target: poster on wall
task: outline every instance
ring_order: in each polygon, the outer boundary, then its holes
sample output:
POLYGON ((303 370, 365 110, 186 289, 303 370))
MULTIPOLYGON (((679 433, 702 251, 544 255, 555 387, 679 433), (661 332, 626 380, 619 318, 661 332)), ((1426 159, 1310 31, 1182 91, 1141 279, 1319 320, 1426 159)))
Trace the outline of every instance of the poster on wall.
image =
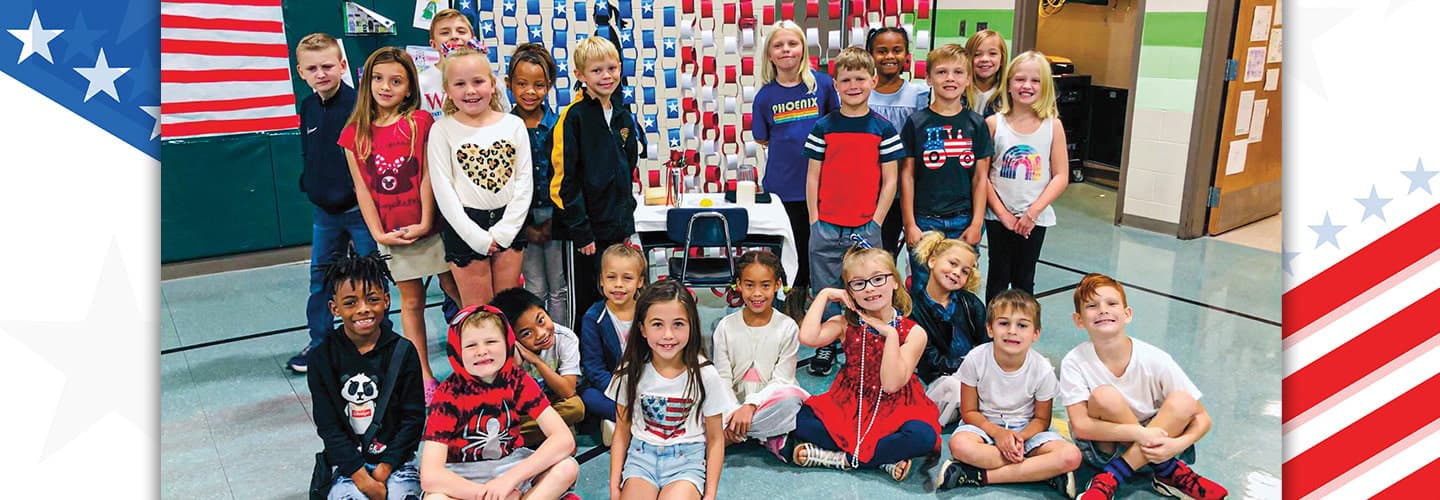
POLYGON ((416 67, 417 73, 422 73, 438 64, 440 57, 438 52, 429 46, 423 46, 411 45, 405 47, 406 52, 411 56, 416 67))
POLYGON ((1251 120, 1248 138, 1251 142, 1257 142, 1263 140, 1265 120, 1268 114, 1268 99, 1261 99, 1254 102, 1254 108, 1251 114, 1251 120))
POLYGON ((1238 139, 1230 142, 1230 148, 1226 163, 1225 176, 1234 175, 1244 172, 1248 154, 1248 147, 1251 142, 1247 139, 1238 139))
POLYGON ((448 0, 415 0, 414 18, 412 24, 415 28, 428 31, 430 28, 433 17, 438 11, 448 7, 448 0))
POLYGON ((1270 37, 1268 45, 1268 54, 1266 60, 1267 63, 1278 63, 1282 62, 1282 30, 1278 28, 1270 29, 1270 37))
POLYGON ((1270 68, 1266 70, 1266 75, 1264 87, 1263 87, 1265 91, 1276 91, 1279 87, 1279 68, 1270 68))
POLYGON ((1247 90, 1240 93, 1235 124, 1234 135, 1244 135, 1249 133, 1252 109, 1256 93, 1254 90, 1247 90))
POLYGON ((1254 15, 1250 37, 1250 41, 1254 42, 1265 41, 1270 33, 1271 21, 1273 10, 1273 6, 1264 5, 1255 7, 1254 15))
POLYGON ((1243 82, 1250 83, 1261 81, 1264 75, 1264 66, 1266 58, 1266 47, 1250 47, 1247 52, 1247 57, 1244 77, 1243 82))

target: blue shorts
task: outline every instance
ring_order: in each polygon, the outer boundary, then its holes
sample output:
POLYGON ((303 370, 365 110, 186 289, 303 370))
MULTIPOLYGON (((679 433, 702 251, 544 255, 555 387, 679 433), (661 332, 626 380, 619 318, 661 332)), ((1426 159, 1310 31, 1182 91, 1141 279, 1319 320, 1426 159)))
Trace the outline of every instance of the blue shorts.
MULTIPOLYGON (((1036 434, 1024 442, 1024 452, 1027 456, 1035 449, 1051 441, 1064 440, 1065 438, 1057 432, 1047 430, 1036 434)), ((995 445, 995 440, 982 429, 977 426, 967 424, 963 424, 956 428, 956 432, 967 432, 979 435, 983 438, 986 444, 995 445)), ((1014 425, 1002 424, 996 424, 1009 430, 1017 432, 1024 429, 1030 421, 1025 421, 1014 425)))
MULTIPOLYGON (((421 498, 422 493, 416 461, 412 460, 393 470, 386 482, 387 500, 408 500, 421 498)), ((367 498, 355 485, 351 477, 342 475, 337 478, 328 495, 327 500, 366 500, 367 498)), ((366 469, 372 470, 376 467, 371 464, 365 464, 366 469)))
POLYGON ((658 446, 633 438, 628 448, 625 463, 622 470, 622 484, 632 478, 638 478, 649 482, 659 490, 676 481, 682 480, 691 482, 703 496, 706 477, 705 442, 679 444, 666 446, 658 446))
MULTIPOLYGON (((1081 451, 1084 462, 1098 468, 1102 468, 1107 464, 1123 454, 1128 448, 1128 443, 1110 443, 1116 445, 1109 454, 1099 449, 1095 441, 1076 439, 1076 445, 1081 451)), ((1188 464, 1193 464, 1197 456, 1193 444, 1175 457, 1188 464)))

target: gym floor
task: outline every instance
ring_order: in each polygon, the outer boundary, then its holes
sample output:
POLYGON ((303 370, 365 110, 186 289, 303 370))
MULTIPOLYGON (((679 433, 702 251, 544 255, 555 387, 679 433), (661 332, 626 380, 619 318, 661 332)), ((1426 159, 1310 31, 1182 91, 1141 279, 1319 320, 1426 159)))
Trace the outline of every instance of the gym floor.
MULTIPOLYGON (((1045 328, 1035 347, 1057 367, 1064 354, 1086 337, 1071 321, 1073 288, 1085 272, 1103 272, 1123 282, 1136 317, 1126 331, 1169 352, 1204 393, 1202 400, 1214 419, 1214 427, 1198 446, 1195 470, 1227 487, 1235 498, 1278 498, 1280 489, 1280 320, 1281 266, 1278 252, 1207 238, 1185 240, 1113 224, 1115 192, 1088 184, 1072 185, 1055 204, 1059 222, 1048 234, 1035 282, 1045 328)), ((304 377, 287 371, 283 365, 307 340, 303 312, 308 286, 306 261, 163 281, 161 321, 161 490, 163 498, 303 498, 315 452, 323 448, 311 421, 311 399, 304 377)), ((1054 491, 1039 485, 1008 485, 925 493, 919 468, 904 483, 895 483, 884 472, 805 469, 779 463, 757 445, 728 449, 719 498, 951 498, 976 495, 987 498, 1058 498, 1054 491)), ((577 437, 581 473, 575 489, 583 498, 607 498, 609 451, 582 430, 577 437)), ((432 366, 441 377, 451 372, 442 347, 444 334, 437 287, 432 286, 431 308, 427 312, 432 366)), ((701 290, 701 317, 707 327, 728 312, 714 295, 701 290)), ((1147 481, 1137 480, 1123 487, 1118 498, 1156 498, 1147 481)), ((814 394, 826 391, 833 377, 813 378, 801 368, 798 381, 814 394)), ((1063 408, 1056 408, 1054 427, 1068 435, 1063 408)), ((1081 468, 1081 488, 1094 472, 1081 468)), ((802 346, 802 364, 814 350, 802 346)))

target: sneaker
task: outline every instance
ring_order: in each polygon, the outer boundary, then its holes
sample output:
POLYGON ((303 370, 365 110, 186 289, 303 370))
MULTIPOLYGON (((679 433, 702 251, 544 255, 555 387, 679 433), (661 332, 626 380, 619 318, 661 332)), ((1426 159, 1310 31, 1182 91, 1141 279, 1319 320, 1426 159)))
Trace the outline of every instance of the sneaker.
POLYGON ((783 463, 788 463, 785 451, 788 440, 788 433, 768 438, 764 441, 764 447, 783 463))
POLYGON ((810 375, 820 377, 829 376, 833 371, 837 348, 836 342, 816 349, 814 357, 810 361, 808 369, 810 375))
POLYGON ((576 493, 572 491, 568 491, 558 499, 561 500, 582 500, 582 498, 576 493))
POLYGON ((287 367, 291 370, 297 373, 304 374, 308 372, 308 355, 313 347, 308 345, 287 362, 287 367))
POLYGON ((440 384, 439 380, 432 379, 424 382, 424 386, 423 388, 425 405, 428 409, 430 405, 434 395, 440 384))
POLYGON ((613 421, 607 420, 602 420, 601 425, 602 443, 605 447, 609 447, 611 445, 615 424, 613 421))
POLYGON ((1176 467, 1170 476, 1162 477, 1157 474, 1153 480, 1154 489, 1160 494, 1179 498, 1188 498, 1194 500, 1211 500, 1227 498, 1228 491, 1217 483, 1203 477, 1196 473, 1185 463, 1177 460, 1176 467))
POLYGON ((911 460, 905 459, 892 464, 883 464, 878 468, 890 474, 891 478, 898 482, 902 482, 906 480, 910 474, 913 464, 911 460))
POLYGON ((1077 484, 1074 472, 1066 472, 1047 481, 1047 484, 1059 492, 1067 499, 1074 498, 1076 495, 1077 484))
POLYGON ((981 475, 982 469, 955 460, 942 461, 938 467, 932 469, 927 476, 924 486, 927 491, 949 489, 964 485, 975 486, 982 486, 981 475))
POLYGON ((827 450, 810 443, 800 443, 795 448, 793 456, 793 463, 802 467, 827 467, 842 470, 849 470, 851 465, 846 453, 842 451, 827 450), (799 459, 801 450, 805 450, 805 460, 799 459))
POLYGON ((1093 477, 1088 485, 1086 490, 1078 496, 1075 496, 1076 500, 1112 500, 1119 485, 1115 476, 1108 472, 1103 472, 1093 477))

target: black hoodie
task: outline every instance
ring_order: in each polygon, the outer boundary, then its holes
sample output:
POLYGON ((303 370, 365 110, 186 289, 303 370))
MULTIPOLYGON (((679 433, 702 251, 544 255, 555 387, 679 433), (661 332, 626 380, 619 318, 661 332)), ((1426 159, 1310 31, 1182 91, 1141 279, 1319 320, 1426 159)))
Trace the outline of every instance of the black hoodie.
POLYGON ((309 355, 308 385, 313 399, 313 414, 318 434, 324 442, 327 460, 344 476, 349 476, 365 464, 385 463, 397 468, 411 459, 418 447, 425 419, 425 407, 419 357, 411 343, 388 328, 382 327, 376 346, 362 356, 341 328, 335 328, 309 355), (382 427, 363 453, 358 448, 358 442, 365 429, 356 430, 352 413, 361 418, 375 411, 393 349, 406 349, 387 408, 382 415, 382 427))

